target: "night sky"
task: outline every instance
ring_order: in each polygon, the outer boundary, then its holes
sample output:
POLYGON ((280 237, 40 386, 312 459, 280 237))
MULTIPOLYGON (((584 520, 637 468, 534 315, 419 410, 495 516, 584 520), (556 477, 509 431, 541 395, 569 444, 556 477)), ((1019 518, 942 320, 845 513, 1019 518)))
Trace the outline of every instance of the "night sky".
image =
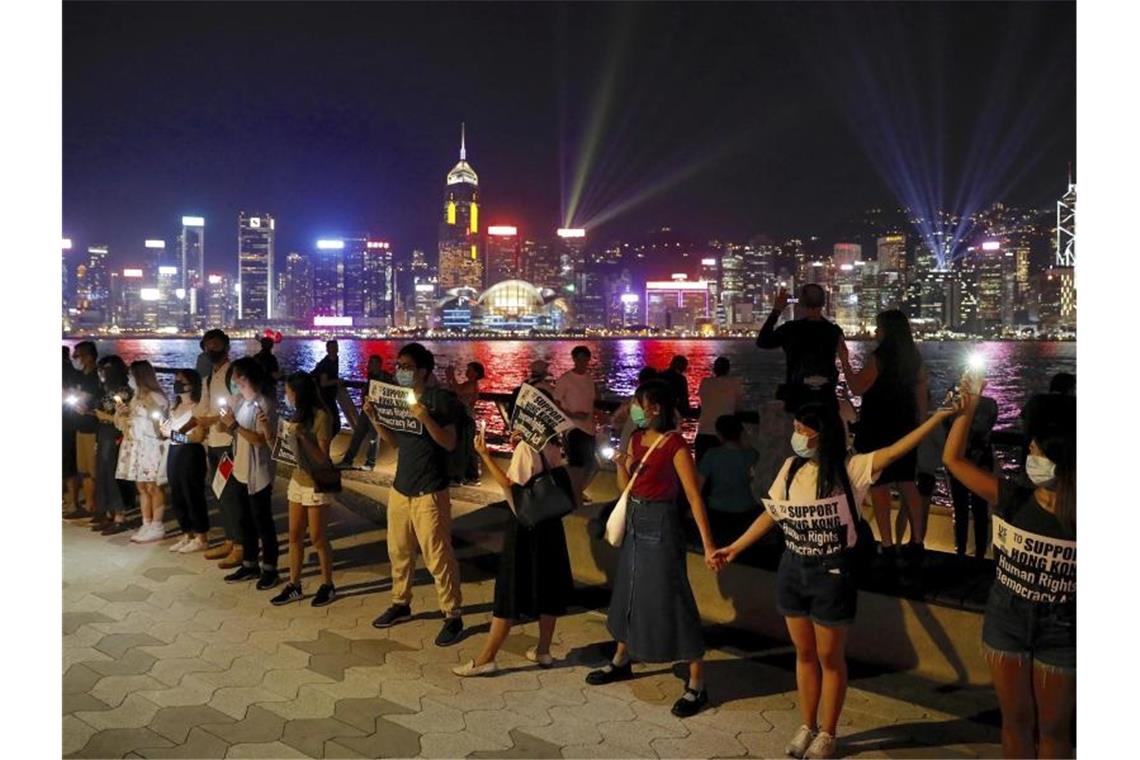
POLYGON ((1066 164, 1076 158, 1075 3, 839 4, 274 3, 63 3, 63 231, 84 246, 105 241, 119 263, 140 261, 144 237, 175 238, 181 214, 205 215, 209 265, 234 268, 238 209, 276 215, 279 258, 291 250, 311 250, 317 238, 361 229, 391 241, 403 257, 415 246, 434 253, 446 174, 458 158, 459 122, 467 122, 468 160, 479 174, 487 222, 545 231, 560 225, 578 167, 592 151, 574 223, 605 218, 590 237, 634 236, 664 224, 698 237, 821 234, 838 221, 871 206, 900 205, 900 188, 923 188, 922 199, 959 209, 1000 200, 1049 206, 1064 189, 1066 164))

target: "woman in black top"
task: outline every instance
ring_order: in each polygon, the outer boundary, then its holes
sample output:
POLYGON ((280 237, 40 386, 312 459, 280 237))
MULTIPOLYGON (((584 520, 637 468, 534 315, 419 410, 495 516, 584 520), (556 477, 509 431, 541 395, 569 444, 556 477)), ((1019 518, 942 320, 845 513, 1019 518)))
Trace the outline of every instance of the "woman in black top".
MULTIPOLYGON (((840 341, 839 355, 850 392, 863 397, 854 447, 860 453, 875 451, 899 439, 926 418, 927 382, 926 371, 912 337, 908 319, 900 310, 889 310, 878 314, 875 334, 879 344, 858 374, 852 369, 845 343, 840 341)), ((916 453, 912 451, 884 470, 870 493, 881 544, 885 551, 895 545, 891 533, 890 514, 891 504, 890 491, 893 484, 897 489, 910 517, 910 547, 920 551, 923 546, 926 528, 926 516, 915 481, 916 453)))
POLYGON ((1002 744, 1005 757, 1074 757, 1071 732, 1076 696, 1076 398, 1039 416, 1031 427, 1026 473, 1033 486, 998 476, 972 463, 965 455, 969 428, 978 406, 982 383, 970 383, 963 380, 964 392, 965 411, 952 425, 942 459, 949 473, 973 493, 993 504, 993 541, 996 577, 987 603, 982 639, 1002 714, 1002 744))
POLYGON ((115 479, 117 464, 123 435, 115 425, 115 411, 118 404, 129 402, 133 395, 129 385, 127 364, 116 354, 99 359, 97 367, 105 393, 92 412, 99 422, 96 433, 96 469, 95 478, 97 503, 109 519, 98 528, 102 535, 111 535, 129 530, 125 515, 127 507, 127 495, 133 488, 131 483, 115 479))

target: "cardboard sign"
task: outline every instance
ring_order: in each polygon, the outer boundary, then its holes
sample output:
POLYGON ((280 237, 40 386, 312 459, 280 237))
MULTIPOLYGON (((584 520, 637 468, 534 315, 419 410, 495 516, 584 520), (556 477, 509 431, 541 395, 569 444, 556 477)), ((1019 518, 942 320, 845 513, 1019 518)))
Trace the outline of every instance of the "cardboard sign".
POLYGON ((279 418, 277 434, 272 454, 272 459, 281 463, 293 466, 297 466, 297 459, 295 449, 294 432, 295 424, 279 418))
POLYGON ((1076 542, 1048 537, 1022 530, 994 515, 992 519, 993 542, 997 580, 1019 596, 1033 602, 1056 604, 1075 601, 1076 587, 1076 542))
POLYGON ((374 406, 379 424, 395 432, 419 435, 423 433, 423 424, 411 414, 410 407, 416 400, 412 389, 375 380, 371 380, 369 384, 368 397, 374 406))
POLYGON ((520 432, 523 441, 537 451, 541 451, 555 435, 565 432, 573 428, 574 424, 556 404, 553 400, 531 385, 524 383, 520 389, 511 420, 511 430, 520 432))
POLYGON ((855 545, 857 535, 851 522, 852 511, 848 508, 845 494, 808 502, 763 499, 764 507, 782 529, 787 548, 799 555, 809 557, 825 557, 835 555, 855 545))

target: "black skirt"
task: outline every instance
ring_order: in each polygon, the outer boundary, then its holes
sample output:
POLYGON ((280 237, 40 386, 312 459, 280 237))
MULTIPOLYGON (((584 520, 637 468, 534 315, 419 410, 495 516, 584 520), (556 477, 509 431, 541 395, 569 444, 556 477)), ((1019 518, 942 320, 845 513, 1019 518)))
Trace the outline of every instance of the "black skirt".
POLYGON ((511 620, 533 619, 543 615, 559 616, 564 614, 574 587, 562 519, 544 520, 530 530, 512 518, 507 528, 497 573, 492 614, 496 617, 511 620))

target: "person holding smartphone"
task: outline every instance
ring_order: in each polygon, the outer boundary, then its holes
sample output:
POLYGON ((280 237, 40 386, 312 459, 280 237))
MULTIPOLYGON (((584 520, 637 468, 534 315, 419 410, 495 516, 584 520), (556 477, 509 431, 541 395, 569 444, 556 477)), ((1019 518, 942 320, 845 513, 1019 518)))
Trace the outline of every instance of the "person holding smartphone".
POLYGON ((263 395, 264 377, 261 365, 251 357, 244 357, 232 363, 232 381, 237 394, 237 405, 231 409, 228 405, 221 410, 219 423, 235 438, 233 469, 227 488, 233 488, 238 510, 243 541, 241 566, 224 579, 231 584, 257 578, 257 590, 271 589, 280 582, 277 564, 279 548, 271 506, 272 488, 276 468, 269 442, 276 429, 276 411, 274 402, 263 395), (259 548, 261 561, 258 566, 259 548))
POLYGON ((204 442, 208 430, 198 424, 193 415, 202 393, 202 379, 195 370, 183 369, 176 373, 174 383, 176 403, 168 418, 161 423, 160 434, 168 440, 167 474, 172 504, 182 532, 182 538, 168 549, 172 552, 192 553, 206 550, 209 521, 204 491, 201 486, 205 479, 207 466, 204 442))
POLYGON ((208 428, 206 439, 208 471, 203 486, 206 490, 207 503, 218 502, 224 534, 223 541, 203 554, 204 559, 220 560, 219 569, 231 569, 240 565, 242 540, 238 506, 216 496, 211 486, 217 469, 224 456, 232 454, 233 438, 224 426, 218 425, 222 408, 229 405, 234 395, 229 387, 230 362, 228 358, 230 343, 228 335, 220 329, 210 329, 204 335, 201 344, 208 367, 204 373, 200 372, 203 382, 203 391, 194 415, 199 425, 208 428))
POLYGON ((95 471, 96 499, 100 509, 106 517, 106 521, 91 527, 104 535, 112 535, 129 530, 126 518, 127 499, 132 485, 115 477, 123 435, 116 426, 116 410, 119 404, 129 402, 133 395, 129 386, 129 370, 124 361, 116 354, 99 358, 97 367, 105 393, 91 412, 98 422, 96 437, 96 467, 95 471))
POLYGON ((153 367, 146 359, 131 362, 129 384, 134 397, 128 402, 122 401, 116 405, 116 424, 124 434, 116 470, 116 478, 134 482, 138 490, 142 519, 141 527, 130 537, 133 543, 147 543, 162 540, 166 534, 163 522, 164 504, 164 492, 158 485, 158 477, 163 455, 163 442, 159 436, 159 422, 167 414, 169 403, 159 384, 153 367))
POLYGON ((1029 442, 1024 479, 1001 477, 973 462, 968 453, 970 430, 980 404, 985 383, 978 374, 961 382, 963 413, 951 426, 942 458, 949 474, 968 490, 992 505, 995 577, 987 603, 981 638, 1002 715, 1002 745, 1004 757, 1075 757, 1071 728, 1076 704, 1076 478, 1077 471, 1076 398, 1056 398, 1040 408, 1027 428, 1029 442))

